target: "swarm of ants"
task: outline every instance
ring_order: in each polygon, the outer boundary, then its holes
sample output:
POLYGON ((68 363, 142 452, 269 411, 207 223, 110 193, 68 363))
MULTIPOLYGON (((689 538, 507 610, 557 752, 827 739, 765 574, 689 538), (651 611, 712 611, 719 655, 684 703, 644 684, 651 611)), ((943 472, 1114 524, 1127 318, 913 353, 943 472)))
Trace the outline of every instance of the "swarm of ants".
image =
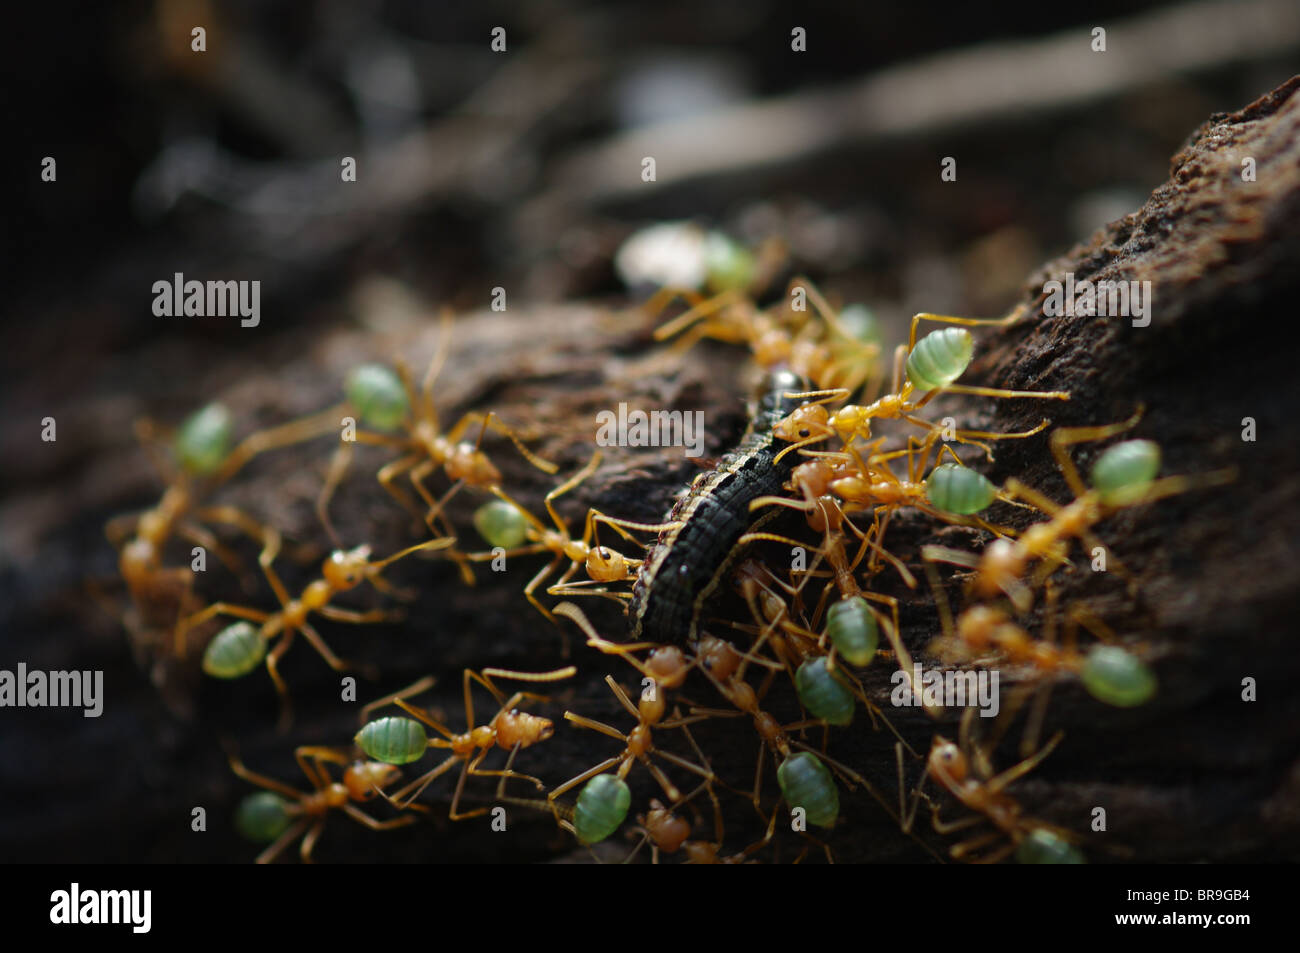
POLYGON ((198 658, 207 677, 239 680, 264 666, 282 700, 282 723, 290 724, 290 690, 278 667, 298 633, 336 671, 349 668, 312 626, 313 617, 364 627, 394 618, 398 608, 361 611, 336 605, 336 597, 367 583, 394 603, 405 595, 384 577, 385 568, 421 550, 452 561, 469 584, 475 563, 542 557, 522 596, 565 635, 558 663, 569 661, 568 630, 577 628, 587 648, 626 663, 635 689, 605 678, 628 722, 614 726, 571 710, 546 718, 547 696, 498 684, 557 685, 578 674, 572 663, 543 672, 465 669, 463 731, 414 703, 432 678, 364 706, 355 738, 295 749, 309 791, 251 771, 232 753, 231 770, 262 789, 240 803, 235 824, 272 862, 296 841, 307 862, 332 810, 380 832, 408 826, 432 809, 419 799, 454 772, 449 819, 477 818, 498 805, 544 813, 585 848, 626 837, 623 857, 710 863, 774 859, 777 842, 793 837, 803 856, 833 858, 842 791, 866 793, 908 837, 923 811, 953 861, 1075 863, 1085 860, 1081 834, 1023 812, 1012 788, 1053 752, 1062 734, 1043 740, 1052 684, 1075 678, 1100 705, 1137 706, 1153 698, 1159 683, 1139 644, 1125 644, 1087 604, 1060 605, 1055 580, 1082 553, 1100 553, 1133 594, 1133 576, 1096 534, 1097 525, 1122 510, 1231 480, 1231 473, 1160 477, 1160 447, 1138 436, 1142 407, 1123 420, 1053 430, 1048 409, 1030 431, 1003 433, 960 429, 929 417, 932 400, 949 393, 1051 406, 1071 395, 962 384, 982 329, 1026 320, 1022 309, 994 321, 919 313, 890 364, 872 323, 832 305, 808 279, 795 277, 768 307, 755 303, 770 280, 770 257, 714 235, 701 288, 661 288, 636 314, 656 326, 658 346, 683 350, 706 338, 746 347, 762 380, 740 445, 697 477, 658 524, 589 509, 578 534, 554 505, 601 467, 600 453, 545 494, 543 516, 520 503, 482 446, 489 429, 509 438, 528 463, 548 477, 558 471, 490 410, 472 411, 444 429, 435 402, 436 383, 451 346, 452 317, 444 314, 440 343, 418 387, 405 363, 361 365, 348 376, 339 406, 233 441, 235 421, 219 403, 199 409, 170 435, 145 420, 137 428, 167 484, 156 508, 108 523, 129 605, 123 617, 136 635, 148 631, 158 652, 198 658), (918 752, 894 731, 898 792, 887 794, 829 750, 863 707, 876 730, 893 730, 881 699, 863 685, 867 668, 887 666, 934 717, 952 700, 930 692, 901 637, 900 599, 878 590, 881 573, 932 597, 942 632, 923 652, 939 671, 978 674, 1006 665, 1028 673, 987 739, 967 706, 954 741, 935 730, 929 750, 918 752), (295 596, 276 573, 282 534, 216 497, 252 459, 332 436, 338 440, 316 503, 320 523, 335 546, 315 578, 295 596), (367 546, 343 547, 328 508, 352 462, 355 443, 378 446, 390 456, 375 477, 397 506, 414 516, 426 536, 380 559, 367 546), (168 562, 169 542, 185 539, 238 566, 214 525, 248 536, 278 606, 205 600, 189 567, 168 562), (1073 498, 1060 502, 1012 477, 997 486, 982 473, 998 442, 1042 434, 1073 498), (543 779, 514 769, 516 754, 571 728, 608 736, 612 754, 572 777, 543 779), (750 777, 723 777, 698 736, 700 726, 725 718, 750 719, 758 754, 750 777), (940 526, 966 527, 977 550, 926 544, 912 566, 890 550, 890 524, 904 510, 940 526), (610 599, 624 609, 627 631, 597 631, 575 599, 610 599), (1018 763, 994 767, 995 740, 1029 701, 1018 763), (752 805, 762 834, 748 843, 727 840, 728 807, 752 805), (456 537, 447 513, 470 506, 478 541, 456 537), (416 764, 430 748, 443 753, 433 766, 400 786, 403 766, 416 764), (631 772, 647 773, 656 796, 634 806, 631 772), (1071 448, 1101 443, 1085 479, 1071 448), (771 699, 792 696, 802 716, 783 721, 771 699), (995 505, 1019 516, 1017 529, 986 515, 995 505), (491 695, 490 718, 475 713, 475 691, 491 695), (745 613, 719 614, 723 593, 745 613))

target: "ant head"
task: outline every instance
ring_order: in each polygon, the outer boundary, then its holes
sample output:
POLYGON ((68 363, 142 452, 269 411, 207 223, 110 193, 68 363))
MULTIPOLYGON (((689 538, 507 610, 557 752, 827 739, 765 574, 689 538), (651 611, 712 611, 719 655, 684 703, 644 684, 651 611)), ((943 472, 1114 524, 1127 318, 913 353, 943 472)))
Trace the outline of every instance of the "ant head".
POLYGON ((463 442, 457 445, 451 456, 447 461, 445 467, 448 476, 454 480, 463 480, 471 486, 486 487, 501 483, 502 475, 483 451, 476 448, 473 444, 463 442))
POLYGON ((353 588, 361 583, 366 577, 371 549, 367 544, 351 550, 335 550, 322 566, 322 575, 332 588, 339 591, 353 588))
POLYGON ((831 463, 824 458, 814 458, 796 466, 792 472, 791 479, 793 485, 801 490, 808 496, 813 498, 822 496, 829 491, 829 486, 835 472, 831 463))
POLYGON ((131 540, 123 547, 120 559, 123 575, 139 576, 147 573, 158 566, 157 549, 154 544, 144 537, 138 537, 131 540))
POLYGON ((742 659, 729 642, 705 633, 698 642, 697 657, 705 669, 717 679, 724 681, 734 674, 742 659))
POLYGON ((586 569, 588 574, 592 579, 603 582, 616 582, 627 578, 629 574, 627 560, 622 554, 602 546, 598 546, 589 551, 586 560, 586 569))
POLYGON ((691 823, 683 817, 672 812, 656 799, 651 801, 651 810, 641 822, 657 847, 666 853, 675 853, 691 835, 691 823))
POLYGON ((779 328, 768 324, 755 335, 752 346, 755 361, 761 366, 768 367, 784 364, 791 359, 791 342, 789 336, 779 328))
POLYGON ((795 342, 789 358, 790 365, 800 374, 814 380, 821 379, 824 372, 833 364, 833 359, 828 349, 822 344, 805 338, 795 342))
POLYGON ((550 719, 534 716, 530 716, 532 725, 535 732, 535 741, 544 741, 550 739, 554 733, 554 727, 553 723, 550 719))
POLYGON ((825 406, 818 404, 805 404, 777 422, 773 429, 774 436, 789 443, 829 433, 828 421, 829 416, 825 406))
POLYGON ((959 637, 974 648, 983 648, 989 645, 996 627, 1006 621, 1006 614, 992 606, 974 605, 962 613, 957 619, 957 628, 959 637))
POLYGON ((662 686, 669 689, 677 688, 683 683, 690 666, 684 654, 679 648, 672 646, 665 646, 656 649, 650 653, 645 664, 646 671, 662 686))
POLYGON ((1018 553, 1015 545, 1009 540, 1000 538, 993 541, 986 546, 980 560, 978 576, 976 581, 977 591, 984 596, 992 596, 998 593, 1004 581, 1018 577, 1024 560, 1018 553))
POLYGON ((142 514, 136 527, 136 539, 158 539, 167 529, 167 517, 156 509, 142 514))
POLYGON ((344 770, 343 782, 352 800, 360 801, 369 800, 400 777, 400 770, 394 765, 376 761, 356 761, 344 770))
POLYGON ((742 594, 746 594, 756 588, 761 588, 764 584, 764 567, 754 559, 746 559, 739 564, 734 574, 736 587, 742 594))
POLYGON ((941 736, 936 736, 928 760, 928 771, 942 784, 946 786, 949 781, 959 783, 965 780, 969 771, 967 759, 956 744, 941 736))
POLYGON ((844 521, 844 513, 837 499, 829 493, 818 497, 813 511, 809 513, 808 520, 811 529, 819 533, 840 532, 844 521))

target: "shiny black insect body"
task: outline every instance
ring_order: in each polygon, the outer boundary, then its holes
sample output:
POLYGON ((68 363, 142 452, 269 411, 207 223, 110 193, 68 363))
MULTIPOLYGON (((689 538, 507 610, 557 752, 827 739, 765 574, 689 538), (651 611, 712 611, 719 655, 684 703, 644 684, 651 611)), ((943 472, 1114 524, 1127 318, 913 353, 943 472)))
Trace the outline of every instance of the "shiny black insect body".
POLYGON ((683 645, 698 637, 703 607, 717 591, 738 554, 737 544, 741 537, 775 517, 773 507, 752 516, 749 502, 761 496, 779 494, 800 458, 790 453, 777 463, 776 455, 789 444, 774 439, 772 428, 802 402, 783 395, 807 391, 808 383, 792 371, 781 369, 766 374, 757 407, 738 449, 722 458, 715 468, 700 475, 667 516, 668 525, 648 551, 633 588, 633 596, 628 608, 631 638, 683 645))

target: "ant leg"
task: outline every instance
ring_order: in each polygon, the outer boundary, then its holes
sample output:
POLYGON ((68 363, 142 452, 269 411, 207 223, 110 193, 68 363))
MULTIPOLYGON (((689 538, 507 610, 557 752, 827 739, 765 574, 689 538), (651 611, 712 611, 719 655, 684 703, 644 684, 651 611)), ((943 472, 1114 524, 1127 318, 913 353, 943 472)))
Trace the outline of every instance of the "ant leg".
POLYGON ((425 676, 409 686, 367 704, 361 709, 360 718, 362 724, 364 724, 370 713, 377 709, 396 702, 397 700, 420 694, 432 687, 435 683, 434 676, 425 676))
POLYGON ((936 833, 945 836, 975 826, 984 820, 983 815, 973 814, 956 821, 946 822, 941 820, 936 810, 932 815, 931 824, 936 833))
POLYGON ((1025 501, 1050 517, 1054 517, 1060 514, 1064 507, 1014 478, 1009 478, 1005 485, 1005 492, 1011 497, 1025 501))
POLYGON ((589 463, 567 480, 547 493, 544 499, 545 506, 556 528, 566 535, 568 534, 567 525, 560 517, 553 504, 554 500, 577 487, 595 472, 601 462, 602 456, 599 450, 595 450, 589 463))
POLYGON ((910 809, 907 805, 904 756, 903 751, 905 742, 895 742, 895 752, 898 777, 899 811, 898 818, 901 833, 910 834, 920 802, 923 798, 929 802, 922 790, 928 774, 924 770, 917 787, 913 789, 910 809))
MULTIPOLYGON (((613 727, 567 710, 564 714, 564 718, 582 727, 597 731, 622 742, 627 743, 627 736, 613 727)), ((615 763, 625 760, 620 757, 613 759, 615 763)))
POLYGON ((658 648, 659 644, 654 642, 618 643, 603 639, 596 631, 580 608, 571 602, 563 602, 554 606, 554 614, 568 618, 576 623, 587 637, 586 645, 605 654, 619 655, 644 674, 649 674, 641 662, 630 654, 635 651, 658 648))
POLYGON ((1053 432, 1049 442, 1051 451, 1063 476, 1076 497, 1083 497, 1088 491, 1067 448, 1077 443, 1098 441, 1128 431, 1137 425, 1146 409, 1140 404, 1137 410, 1128 420, 1109 425, 1092 427, 1060 428, 1053 432))
POLYGON ((281 544, 280 532, 268 527, 265 532, 264 545, 258 557, 259 564, 278 600, 283 607, 291 602, 291 596, 273 568, 272 563, 279 551, 281 544))
POLYGON ((318 840, 322 833, 324 828, 324 819, 322 818, 313 825, 303 839, 300 848, 300 856, 303 863, 308 864, 312 863, 312 853, 318 840))
POLYGON ((279 663, 291 644, 295 629, 285 629, 280 640, 272 650, 267 654, 265 664, 281 702, 281 714, 278 724, 278 729, 281 733, 287 730, 292 721, 292 706, 286 683, 279 671, 279 663))
POLYGON ((548 474, 553 474, 559 469, 557 464, 539 457, 526 447, 515 430, 506 425, 495 412, 490 411, 485 414, 475 411, 471 411, 463 416, 448 434, 448 438, 454 442, 458 440, 467 428, 477 423, 482 427, 475 448, 479 448, 485 431, 490 428, 495 432, 507 437, 526 460, 536 468, 548 474))
POLYGON ((330 501, 350 466, 354 451, 352 442, 342 440, 332 455, 325 481, 317 498, 315 507, 318 518, 326 530, 335 548, 342 548, 342 542, 329 516, 328 510, 330 501))
POLYGON ((380 821, 372 817, 352 804, 343 805, 343 811, 350 817, 372 830, 383 831, 395 829, 414 823, 419 819, 409 814, 384 821, 380 821))
POLYGON ((228 762, 232 772, 242 779, 265 789, 269 790, 296 801, 302 801, 307 795, 280 781, 252 771, 246 767, 236 755, 228 755, 228 762))
MULTIPOLYGON (((956 860, 960 860, 968 856, 973 852, 992 843, 996 843, 1002 836, 1002 832, 996 830, 955 845, 950 848, 950 856, 956 860)), ((982 860, 977 862, 986 862, 982 860)))
MULTIPOLYGON (((422 381, 421 390, 422 405, 426 416, 436 432, 439 428, 436 407, 433 398, 433 386, 443 367, 448 356, 453 316, 450 309, 444 308, 440 316, 440 329, 438 342, 422 381)), ((417 406, 413 400, 412 407, 417 406)))
POLYGON ((461 755, 452 754, 432 770, 391 795, 381 791, 382 796, 400 810, 410 806, 424 791, 435 780, 456 764, 462 761, 461 755))
POLYGON ((313 786, 319 788, 326 786, 329 782, 329 778, 324 766, 325 762, 337 765, 347 765, 351 759, 343 752, 337 749, 329 747, 304 745, 295 749, 295 757, 304 773, 313 780, 313 786), (318 775, 313 775, 308 765, 313 766, 318 775), (315 784, 317 780, 321 781, 320 785, 315 784))
POLYGON ((908 348, 909 353, 915 348, 917 327, 920 321, 924 320, 966 326, 1007 326, 1015 323, 1023 317, 1024 310, 1023 306, 1019 306, 1005 317, 996 319, 980 319, 943 315, 925 312, 915 314, 911 320, 911 324, 908 348))
MULTIPOLYGON (((516 771, 509 767, 521 745, 516 744, 511 750, 511 755, 505 768, 499 770, 495 769, 487 770, 478 767, 487 752, 486 748, 474 761, 466 763, 466 771, 462 772, 462 777, 469 775, 480 777, 497 777, 502 780, 498 784, 503 784, 507 778, 517 778, 532 782, 539 791, 545 789, 544 783, 538 778, 516 771)), ((458 795, 453 801, 453 811, 450 819, 455 820, 487 813, 490 808, 486 807, 464 815, 457 816, 455 812, 455 806, 458 802, 460 786, 458 784, 458 795)))
POLYGON ((406 491, 395 485, 393 481, 402 473, 408 471, 420 462, 421 458, 415 454, 409 454, 387 464, 378 471, 376 475, 379 482, 388 493, 402 506, 417 519, 423 520, 423 514, 419 507, 406 491))
MULTIPOLYGON (((575 666, 567 666, 563 668, 540 673, 526 672, 494 668, 484 668, 481 673, 470 673, 472 677, 491 688, 500 701, 501 694, 490 682, 490 676, 535 683, 558 681, 578 674, 575 666)), ((550 700, 544 696, 521 692, 516 694, 517 699, 528 698, 545 702, 550 700)))
MULTIPOLYGON (((559 627, 554 614, 535 597, 534 593, 538 586, 559 566, 563 559, 563 555, 558 555, 553 561, 539 571, 530 581, 524 589, 525 598, 531 604, 550 621, 559 627)), ((560 627, 562 642, 562 657, 569 658, 569 638, 567 632, 560 627)))
MULTIPOLYGON (((587 519, 593 539, 596 539, 596 524, 606 524, 626 540, 644 549, 646 545, 625 530, 632 529, 657 533, 666 529, 674 524, 668 523, 657 523, 653 524, 614 518, 594 508, 589 508, 587 519)), ((588 539, 584 532, 584 540, 588 539)))
POLYGON ((1035 754, 990 779, 986 786, 988 791, 995 793, 1031 771, 1055 749, 1064 736, 1064 732, 1057 732, 1049 742, 1035 754))
POLYGON ((324 435, 335 429, 343 406, 342 405, 275 427, 255 432, 239 443, 226 458, 211 479, 211 486, 220 485, 232 477, 254 457, 269 450, 291 445, 324 435))
POLYGON ((424 521, 431 533, 435 536, 443 535, 454 536, 454 531, 447 521, 443 510, 446 504, 464 484, 464 480, 457 480, 440 500, 435 500, 423 481, 438 468, 431 459, 424 459, 408 473, 408 478, 427 508, 423 516, 424 521), (435 525, 435 521, 441 519, 445 532, 440 533, 435 525))
POLYGON ((342 672, 349 670, 349 664, 335 655, 322 638, 310 624, 304 621, 300 627, 302 633, 307 640, 316 650, 333 670, 342 672))
POLYGON ((1069 392, 1052 391, 1022 391, 957 384, 950 384, 941 389, 945 393, 953 393, 1004 398, 1031 398, 1069 400, 1071 396, 1069 392))
MULTIPOLYGON (((611 592, 604 588, 606 584, 596 580, 584 580, 566 583, 562 580, 546 588, 547 595, 563 598, 596 597, 612 601, 622 606, 631 600, 632 596, 631 592, 611 592)), ((576 570, 572 566, 570 571, 566 573, 566 577, 576 570)))
POLYGON ((174 635, 177 654, 183 655, 186 634, 195 627, 218 615, 225 615, 261 624, 271 618, 271 614, 263 611, 224 602, 219 602, 210 605, 204 609, 178 622, 174 635))
POLYGON ((417 551, 428 550, 436 551, 453 547, 456 539, 448 537, 441 537, 424 541, 405 548, 383 559, 368 563, 368 578, 373 586, 379 577, 379 573, 385 567, 417 551))
MULTIPOLYGON (((554 789, 548 795, 548 802, 552 801, 559 796, 591 778, 604 772, 615 765, 622 763, 625 759, 621 756, 615 756, 585 771, 554 789)), ((571 713, 566 713, 566 718, 571 713)))
POLYGON ((201 508, 195 511, 195 518, 205 523, 217 523, 233 526, 245 533, 249 538, 265 545, 268 537, 268 527, 236 507, 228 505, 216 505, 201 508))
POLYGON ((298 821, 291 826, 256 858, 255 863, 260 865, 272 863, 285 848, 302 834, 309 824, 309 820, 304 818, 298 821))
MULTIPOLYGON (((400 697, 393 697, 392 704, 432 728, 446 739, 453 739, 456 735, 448 728, 422 708, 409 703, 400 697)), ((421 684, 417 681, 416 685, 411 686, 412 689, 421 684)))
POLYGON ((405 618, 405 613, 400 610, 387 610, 377 609, 365 611, 350 610, 326 605, 316 610, 321 616, 332 621, 342 622, 352 624, 365 624, 390 621, 399 621, 405 618))
POLYGON ((654 294, 641 308, 653 316, 660 312, 677 297, 681 297, 691 305, 689 309, 656 329, 654 335, 655 341, 663 341, 701 320, 722 311, 729 304, 737 303, 740 299, 738 293, 731 291, 726 291, 707 299, 698 293, 687 289, 663 288, 654 294))
POLYGON ((1085 544, 1089 547, 1090 553, 1094 553, 1098 549, 1102 550, 1106 559, 1106 568, 1115 572, 1127 581, 1131 592, 1137 589, 1137 577, 1114 554, 1113 550, 1107 546, 1091 531, 1083 531, 1080 535, 1085 544))
POLYGON ((1067 611, 1066 637, 1065 643, 1068 650, 1074 651, 1076 647, 1076 637, 1077 627, 1081 625, 1100 641, 1107 643, 1113 643, 1117 641, 1117 636, 1113 629, 1083 603, 1074 603, 1067 611))
MULTIPOLYGON (((470 771, 470 762, 466 761, 459 776, 449 811, 448 820, 455 822, 484 814, 490 810, 490 805, 461 814, 458 810, 466 779, 470 771)), ((538 788, 543 787, 538 781, 538 788)), ((502 776, 502 783, 506 780, 502 776)))

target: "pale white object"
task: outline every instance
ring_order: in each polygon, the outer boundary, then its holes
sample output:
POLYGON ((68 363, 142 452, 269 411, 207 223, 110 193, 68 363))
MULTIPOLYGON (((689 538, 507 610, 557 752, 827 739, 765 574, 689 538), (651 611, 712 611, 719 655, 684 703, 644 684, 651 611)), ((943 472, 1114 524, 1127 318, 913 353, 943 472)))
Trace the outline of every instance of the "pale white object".
POLYGON ((707 278, 706 255, 706 232, 688 221, 655 224, 635 232, 619 248, 614 257, 614 265, 625 285, 632 287, 651 285, 693 290, 703 289, 707 278))

